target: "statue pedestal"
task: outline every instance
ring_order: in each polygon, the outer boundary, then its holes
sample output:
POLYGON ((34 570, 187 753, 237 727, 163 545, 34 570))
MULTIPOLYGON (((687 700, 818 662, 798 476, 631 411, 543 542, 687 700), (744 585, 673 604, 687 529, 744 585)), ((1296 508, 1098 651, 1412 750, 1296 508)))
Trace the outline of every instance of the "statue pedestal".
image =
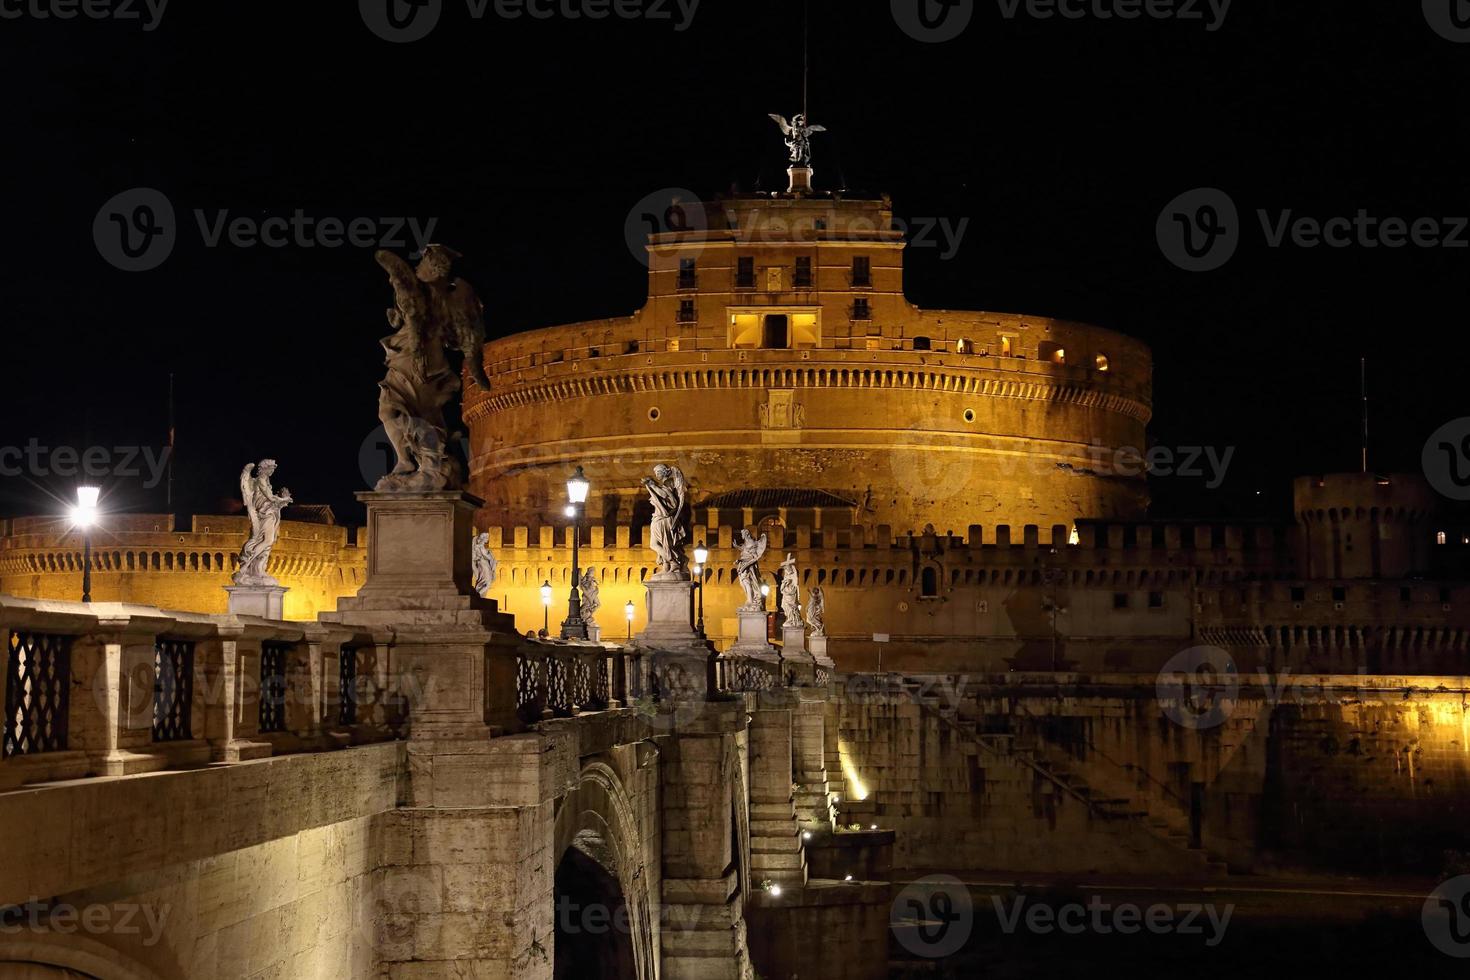
POLYGON ((234 585, 225 587, 228 597, 228 611, 230 615, 256 617, 279 621, 284 619, 283 604, 284 596, 288 589, 281 586, 247 586, 234 585))
POLYGON ((740 609, 737 613, 738 619, 738 631, 736 643, 725 654, 729 657, 745 657, 776 662, 780 661, 780 652, 768 642, 767 627, 767 614, 765 610, 740 609))
POLYGON ((412 739, 482 739, 491 726, 507 731, 520 730, 516 712, 516 650, 520 642, 513 617, 499 613, 497 604, 476 594, 471 583, 471 519, 481 500, 459 491, 432 492, 369 492, 356 495, 368 507, 367 580, 357 596, 339 600, 337 612, 321 615, 321 621, 355 627, 392 629, 394 633, 390 685, 403 701, 412 739))
POLYGON ((810 193, 813 191, 813 180, 814 170, 809 166, 799 166, 795 165, 788 168, 789 181, 788 194, 810 193))
POLYGON ((641 646, 659 648, 673 648, 695 646, 703 648, 704 644, 691 623, 690 608, 692 593, 692 579, 686 574, 667 577, 654 576, 646 580, 648 621, 645 630, 637 635, 636 642, 641 646))
POLYGON ((601 643, 601 628, 597 624, 588 622, 586 625, 588 631, 590 643, 601 643))
POLYGON ((783 630, 782 664, 784 673, 788 674, 795 673, 798 684, 811 684, 815 678, 815 663, 813 655, 805 649, 806 634, 804 626, 786 626, 783 630))
POLYGON ((824 635, 814 635, 808 638, 809 649, 817 666, 830 670, 835 668, 835 663, 828 654, 828 637, 824 635))

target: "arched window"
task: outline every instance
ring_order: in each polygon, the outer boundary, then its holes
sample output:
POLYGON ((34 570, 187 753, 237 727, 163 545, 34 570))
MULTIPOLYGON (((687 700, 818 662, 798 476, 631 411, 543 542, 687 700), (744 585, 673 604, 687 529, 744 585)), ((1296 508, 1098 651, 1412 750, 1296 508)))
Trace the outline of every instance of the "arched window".
POLYGON ((1095 354, 1095 362, 1096 370, 1100 372, 1108 372, 1110 369, 1110 359, 1106 354, 1102 353, 1095 354))
POLYGON ((930 338, 923 336, 917 336, 913 338, 913 350, 918 351, 927 351, 931 350, 931 343, 930 338))
POLYGON ((1038 359, 1061 365, 1066 364, 1066 351, 1064 347, 1054 342, 1041 342, 1038 349, 1038 359))

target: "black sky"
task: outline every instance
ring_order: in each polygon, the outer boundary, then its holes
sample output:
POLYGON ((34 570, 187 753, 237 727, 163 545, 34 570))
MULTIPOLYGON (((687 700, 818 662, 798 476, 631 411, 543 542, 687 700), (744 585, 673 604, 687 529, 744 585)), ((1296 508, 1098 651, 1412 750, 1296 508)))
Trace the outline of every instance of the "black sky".
MULTIPOLYGON (((485 301, 491 335, 635 310, 645 297, 644 272, 624 244, 624 218, 635 201, 662 188, 776 187, 784 153, 766 112, 793 113, 801 99, 801 3, 703 0, 685 32, 666 20, 474 20, 453 0, 427 40, 394 46, 368 32, 354 3, 173 0, 155 31, 124 21, 0 19, 0 76, 6 87, 3 234, 4 371, 0 371, 0 446, 162 445, 169 372, 178 378, 177 512, 218 510, 244 460, 274 454, 297 500, 328 502, 354 520, 359 447, 373 427, 387 289, 368 249, 206 247, 192 214, 438 218, 436 238, 459 248, 485 301), (179 244, 158 270, 125 274, 99 256, 91 226, 103 201, 139 185, 164 191, 179 214, 179 244)), ((908 258, 908 297, 921 305, 1055 315, 1122 329, 1155 348, 1155 442, 1237 448, 1226 489, 1207 493, 1197 481, 1155 480, 1157 514, 1249 513, 1256 488, 1278 507, 1296 474, 1357 466, 1358 357, 1370 357, 1376 469, 1414 470, 1429 432, 1465 411, 1467 248, 1268 248, 1254 212, 1446 219, 1469 214, 1463 98, 1470 50, 1432 31, 1419 4, 1237 0, 1218 32, 1197 22, 1004 19, 996 0, 980 1, 968 31, 948 44, 920 44, 897 27, 886 0, 811 0, 811 115, 832 130, 816 144, 818 185, 891 192, 899 216, 970 221, 958 255, 915 249, 908 258), (1154 223, 1172 197, 1202 185, 1226 189, 1242 211, 1243 244, 1228 266, 1206 275, 1179 271, 1159 252, 1154 223)), ((46 491, 69 495, 75 479, 0 476, 0 516, 55 509, 46 491)), ((110 488, 113 508, 158 512, 164 497, 134 478, 110 488)))

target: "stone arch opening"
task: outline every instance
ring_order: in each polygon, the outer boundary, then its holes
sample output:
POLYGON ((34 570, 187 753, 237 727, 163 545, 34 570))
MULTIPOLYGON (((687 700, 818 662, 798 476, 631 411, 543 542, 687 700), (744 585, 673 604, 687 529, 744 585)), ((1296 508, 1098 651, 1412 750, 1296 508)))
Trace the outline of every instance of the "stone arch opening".
POLYGON ((649 980, 655 976, 656 956, 648 881, 655 868, 647 865, 634 808, 617 770, 610 761, 588 761, 575 788, 563 799, 556 818, 555 927, 554 977, 560 978, 625 978, 649 980))
POLYGON ((601 841, 590 837, 585 840, 580 839, 567 849, 555 872, 554 977, 558 980, 615 980, 639 976, 635 960, 627 903, 617 879, 587 851, 601 847, 601 841))

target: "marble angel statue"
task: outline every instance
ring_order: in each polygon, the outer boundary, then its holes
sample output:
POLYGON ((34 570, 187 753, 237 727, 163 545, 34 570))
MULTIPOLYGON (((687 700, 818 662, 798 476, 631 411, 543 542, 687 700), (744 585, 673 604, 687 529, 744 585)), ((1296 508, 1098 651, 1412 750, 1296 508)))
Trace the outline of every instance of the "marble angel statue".
POLYGON ((488 532, 481 532, 472 538, 472 553, 473 585, 476 594, 487 598, 498 576, 498 562, 488 547, 489 537, 488 532))
POLYGON ((233 577, 233 584, 238 586, 279 587, 279 582, 267 573, 270 556, 279 535, 282 511, 293 502, 290 491, 284 487, 278 496, 271 487, 271 478, 277 468, 276 460, 266 459, 257 464, 246 464, 240 475, 240 487, 243 502, 251 523, 251 536, 240 550, 239 568, 233 577))
POLYGON ((763 534, 758 538, 753 537, 747 529, 742 529, 736 543, 740 552, 735 565, 737 579, 745 594, 746 602, 741 608, 748 611, 764 610, 765 604, 761 589, 763 583, 759 567, 759 563, 767 551, 768 545, 767 536, 763 534))
POLYGON ((684 543, 687 538, 689 513, 687 481, 684 474, 678 467, 665 464, 654 466, 652 479, 644 478, 643 484, 649 493, 654 512, 650 528, 650 546, 657 556, 659 574, 668 577, 687 576, 687 558, 684 552, 684 543))

